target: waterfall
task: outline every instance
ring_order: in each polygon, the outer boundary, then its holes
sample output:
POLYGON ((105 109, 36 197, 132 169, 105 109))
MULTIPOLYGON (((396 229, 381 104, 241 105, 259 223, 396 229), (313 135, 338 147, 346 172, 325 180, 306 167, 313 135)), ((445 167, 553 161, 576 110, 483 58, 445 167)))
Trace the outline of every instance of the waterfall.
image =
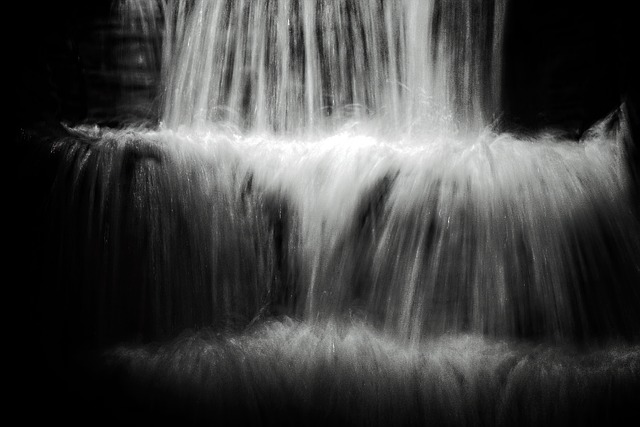
POLYGON ((296 407, 291 419, 313 421, 315 416, 378 424, 439 422, 457 424, 558 423, 608 413, 610 402, 624 402, 637 391, 640 327, 640 222, 633 204, 627 154, 629 131, 622 111, 604 118, 576 140, 556 131, 508 132, 501 128, 503 43, 507 0, 123 0, 116 3, 121 31, 140 35, 125 84, 143 77, 158 83, 152 122, 115 127, 66 123, 60 137, 23 136, 31 167, 40 172, 31 193, 43 196, 34 233, 33 280, 38 283, 38 324, 51 347, 104 349, 110 386, 137 389, 136 398, 165 417, 165 406, 179 405, 178 414, 209 419, 230 411, 257 423, 266 412, 276 418, 296 407), (550 410, 543 416, 528 415, 529 398, 550 410))
POLYGON ((561 341, 637 335, 638 225, 630 206, 619 140, 599 134, 578 143, 549 137, 526 140, 489 131, 467 139, 442 135, 425 139, 383 140, 380 136, 347 130, 326 137, 309 139, 240 135, 223 130, 193 131, 153 130, 143 131, 76 128, 77 140, 62 139, 53 145, 53 162, 59 163, 51 191, 49 216, 60 231, 51 240, 63 257, 57 263, 63 284, 78 283, 71 293, 72 305, 93 307, 82 328, 161 338, 185 327, 250 323, 256 317, 283 314, 309 319, 352 316, 366 320, 397 337, 418 342, 425 336, 454 332, 476 332, 494 336, 533 337, 561 341))
POLYGON ((494 337, 534 338, 558 342, 637 337, 640 318, 636 308, 640 300, 639 225, 631 207, 624 157, 625 128, 611 130, 608 118, 577 143, 549 133, 530 138, 501 132, 489 125, 498 112, 503 2, 377 1, 129 1, 120 2, 123 24, 144 34, 148 42, 141 62, 157 69, 161 79, 159 125, 153 129, 75 127, 74 137, 54 142, 51 152, 55 166, 47 216, 52 219, 51 250, 61 254, 53 265, 62 288, 50 292, 68 296, 63 305, 82 320, 71 333, 105 340, 163 338, 189 327, 238 327, 283 314, 308 321, 357 318, 405 342, 419 343, 423 338, 450 333, 479 333, 494 337))
POLYGON ((299 132, 304 131, 316 132, 346 120, 366 120, 372 117, 397 131, 448 124, 476 130, 495 119, 500 105, 501 33, 505 6, 502 0, 459 2, 402 0, 392 1, 363 1, 345 0, 325 2, 287 0, 233 1, 153 1, 127 0, 122 3, 123 19, 142 33, 160 32, 152 23, 163 22, 161 56, 153 53, 150 58, 162 71, 163 103, 161 121, 164 127, 199 126, 209 123, 229 122, 253 131, 299 132))

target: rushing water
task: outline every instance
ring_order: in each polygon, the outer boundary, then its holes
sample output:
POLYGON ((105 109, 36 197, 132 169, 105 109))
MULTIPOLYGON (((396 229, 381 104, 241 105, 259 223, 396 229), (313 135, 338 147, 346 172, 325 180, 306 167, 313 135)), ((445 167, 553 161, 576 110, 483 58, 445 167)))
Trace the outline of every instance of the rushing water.
POLYGON ((288 314, 311 320, 328 316, 353 316, 363 318, 399 337, 417 342, 426 334, 469 331, 497 336, 534 337, 556 340, 577 340, 638 335, 638 224, 628 203, 620 140, 599 133, 578 143, 546 136, 531 140, 487 132, 469 139, 439 135, 389 141, 379 136, 346 129, 328 137, 308 140, 239 135, 222 129, 195 132, 82 129, 77 141, 61 140, 54 144, 54 155, 60 159, 51 195, 51 218, 62 227, 52 242, 61 245, 60 274, 69 276, 63 283, 92 283, 73 292, 73 298, 92 307, 84 327, 119 328, 140 336, 160 337, 188 326, 247 324, 259 315, 288 314))
POLYGON ((504 14, 504 0, 457 2, 403 0, 391 1, 357 1, 353 0, 317 1, 280 0, 234 1, 151 1, 130 0, 121 3, 126 25, 143 34, 162 34, 162 46, 148 46, 146 61, 162 68, 163 98, 162 124, 169 127, 198 126, 213 122, 231 123, 257 131, 298 132, 305 130, 315 133, 333 123, 351 119, 360 120, 374 116, 399 133, 415 127, 428 128, 455 119, 455 125, 476 130, 497 114, 500 103, 501 28, 504 14))
MULTIPOLYGON (((620 384, 637 373, 637 346, 575 360, 556 348, 536 362, 518 340, 546 341, 555 344, 638 340, 640 328, 640 226, 631 206, 624 143, 628 135, 624 122, 607 118, 576 142, 550 132, 531 136, 501 133, 491 125, 500 115, 502 21, 505 1, 448 1, 130 0, 120 3, 125 24, 154 42, 140 49, 138 60, 160 76, 158 127, 113 129, 83 126, 68 129, 68 136, 48 145, 38 159, 48 181, 41 267, 50 283, 43 290, 43 317, 49 327, 67 334, 66 339, 102 344, 170 338, 186 328, 241 331, 238 337, 173 344, 157 349, 117 349, 114 357, 143 384, 147 375, 172 376, 174 367, 208 391, 214 375, 238 375, 248 382, 243 387, 223 378, 212 402, 222 404, 227 389, 259 399, 261 383, 273 387, 284 377, 288 394, 306 380, 320 388, 300 393, 311 401, 322 400, 323 385, 343 382, 380 405, 372 415, 364 404, 359 421, 372 417, 381 423, 402 404, 368 383, 380 375, 398 392, 430 399, 436 415, 452 423, 508 421, 520 417, 528 375, 538 378, 540 404, 555 405, 543 389, 559 382, 559 396, 604 380, 598 366, 609 366, 620 384), (499 379, 476 383, 490 388, 494 401, 469 392, 463 381, 493 375, 499 379), (437 401, 431 381, 450 394, 437 401), (247 325, 267 325, 249 335, 241 335, 247 325), (264 365, 274 366, 273 378, 259 374, 264 365), (457 353, 470 356, 452 368, 457 353), (510 344, 492 344, 488 339, 507 339, 510 344)), ((192 391, 179 377, 170 387, 192 391)))

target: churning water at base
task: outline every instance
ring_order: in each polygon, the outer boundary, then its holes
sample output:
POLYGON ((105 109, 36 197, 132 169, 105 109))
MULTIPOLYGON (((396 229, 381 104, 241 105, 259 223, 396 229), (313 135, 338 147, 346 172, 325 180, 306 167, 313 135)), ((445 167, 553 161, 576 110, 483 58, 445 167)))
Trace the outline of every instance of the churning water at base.
MULTIPOLYGON (((536 346, 526 343, 496 341, 475 335, 440 336, 410 348, 357 322, 342 324, 331 322, 312 325, 285 320, 280 322, 266 322, 240 335, 225 336, 204 330, 184 334, 171 342, 160 345, 119 347, 107 352, 105 369, 99 375, 125 395, 130 409, 113 414, 113 420, 130 420, 137 425, 174 424, 205 425, 220 422, 238 425, 317 426, 328 425, 379 426, 457 426, 499 426, 634 425, 639 385, 632 380, 640 375, 640 347, 619 345, 582 351, 560 346, 536 346)), ((118 402, 122 395, 109 395, 107 402, 118 402)))

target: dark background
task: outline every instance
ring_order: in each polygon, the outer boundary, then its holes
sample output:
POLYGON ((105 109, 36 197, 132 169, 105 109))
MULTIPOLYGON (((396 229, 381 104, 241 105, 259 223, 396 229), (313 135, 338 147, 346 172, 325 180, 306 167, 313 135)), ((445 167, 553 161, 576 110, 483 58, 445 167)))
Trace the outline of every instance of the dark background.
POLYGON ((79 46, 90 34, 92 25, 108 17, 111 8, 110 1, 102 0, 90 1, 69 0, 35 3, 23 2, 18 7, 19 12, 14 16, 19 17, 21 25, 16 26, 17 34, 14 33, 17 59, 14 65, 17 71, 15 82, 17 115, 20 125, 32 124, 44 120, 80 120, 87 116, 86 80, 82 64, 84 59, 80 54, 79 46))
POLYGON ((592 2, 539 0, 534 2, 513 0, 509 5, 505 35, 505 63, 504 74, 505 112, 508 119, 529 128, 552 126, 574 128, 581 131, 610 112, 631 94, 638 74, 632 69, 638 50, 632 35, 634 22, 630 2, 616 0, 605 2, 592 2))

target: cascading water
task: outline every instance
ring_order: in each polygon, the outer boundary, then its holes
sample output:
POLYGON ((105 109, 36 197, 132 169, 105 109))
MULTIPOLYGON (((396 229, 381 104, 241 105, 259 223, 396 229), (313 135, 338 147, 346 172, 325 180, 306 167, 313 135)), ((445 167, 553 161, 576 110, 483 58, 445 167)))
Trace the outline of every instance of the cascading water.
POLYGON ((129 373, 131 387, 151 387, 153 374, 164 376, 166 384, 153 389, 161 400, 142 403, 156 409, 179 402, 185 413, 206 417, 236 411, 252 423, 274 404, 277 417, 285 417, 292 394, 302 393, 291 419, 310 421, 314 413, 359 423, 436 422, 457 424, 558 422, 577 416, 578 402, 629 398, 637 389, 640 319, 640 225, 631 205, 628 173, 625 167, 625 124, 606 119, 577 142, 549 133, 526 137, 500 132, 494 125, 500 114, 502 27, 506 5, 504 0, 458 1, 130 0, 119 3, 124 24, 153 42, 139 51, 140 64, 159 77, 158 126, 115 129, 78 126, 46 147, 40 163, 49 181, 42 255, 36 262, 55 280, 43 293, 43 317, 70 342, 77 340, 99 346, 169 339, 186 328, 209 328, 215 336, 193 335, 158 348, 122 347, 110 353, 112 363, 129 373), (537 419, 526 416, 526 381, 537 377, 532 393, 543 404, 564 399, 580 385, 563 385, 555 398, 544 393, 552 384, 602 384, 604 372, 612 378, 608 389, 570 400, 573 409, 552 411, 537 419), (561 345, 611 343, 613 350, 570 358, 561 345), (339 412, 340 384, 366 401, 352 414, 339 412), (542 342, 555 346, 537 351, 531 345, 542 342), (219 397, 198 398, 197 390, 219 397), (326 405, 317 413, 312 402, 326 405))
POLYGON ((474 1, 466 5, 455 2, 385 1, 361 1, 343 0, 328 2, 280 1, 185 1, 170 2, 127 1, 121 4, 126 25, 143 34, 162 32, 162 47, 154 46, 147 52, 147 62, 162 64, 163 95, 162 125, 171 128, 182 126, 196 127, 216 122, 232 123, 254 131, 298 132, 307 131, 315 134, 327 126, 327 121, 362 120, 371 116, 400 132, 416 127, 429 128, 455 114, 458 125, 475 129, 485 125, 499 108, 501 28, 504 12, 504 0, 474 1), (162 31, 155 27, 158 19, 164 23, 162 31))

